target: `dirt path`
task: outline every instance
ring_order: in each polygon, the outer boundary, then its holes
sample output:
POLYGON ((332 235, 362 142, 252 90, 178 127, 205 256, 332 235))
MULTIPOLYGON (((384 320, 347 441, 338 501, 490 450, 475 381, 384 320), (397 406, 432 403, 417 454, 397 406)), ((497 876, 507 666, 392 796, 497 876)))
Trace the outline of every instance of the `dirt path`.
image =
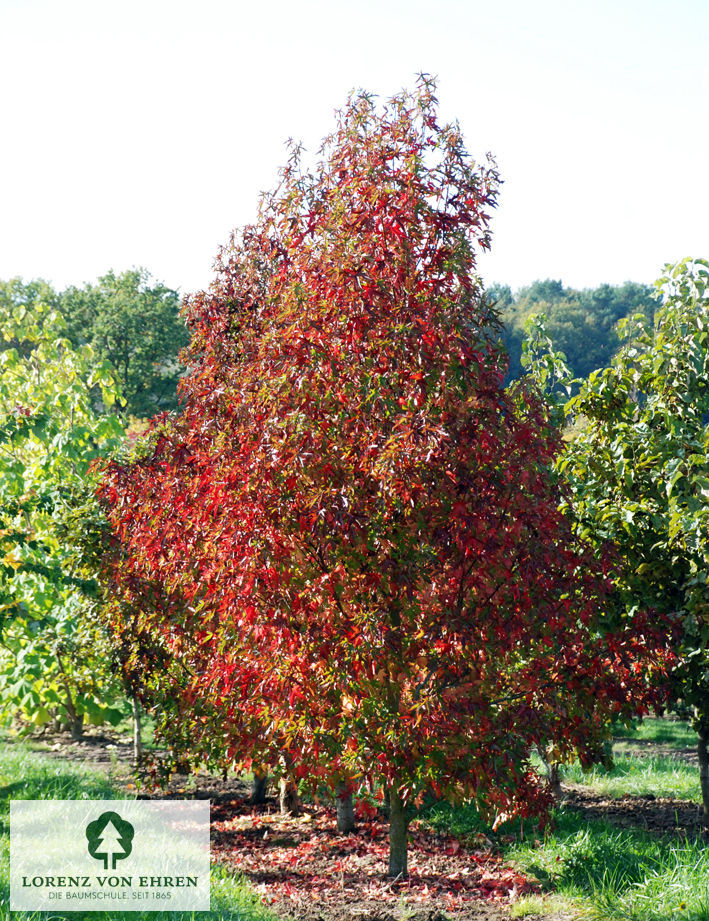
POLYGON ((709 839, 709 831, 704 827, 701 807, 696 803, 686 800, 648 795, 627 795, 621 798, 615 798, 593 793, 580 784, 563 783, 564 801, 567 807, 578 811, 590 819, 604 819, 622 828, 638 828, 650 833, 681 838, 702 837, 709 839))
POLYGON ((648 757, 661 756, 698 766, 698 755, 695 747, 678 748, 674 746, 648 740, 642 740, 633 738, 620 737, 614 740, 613 750, 617 755, 648 757))

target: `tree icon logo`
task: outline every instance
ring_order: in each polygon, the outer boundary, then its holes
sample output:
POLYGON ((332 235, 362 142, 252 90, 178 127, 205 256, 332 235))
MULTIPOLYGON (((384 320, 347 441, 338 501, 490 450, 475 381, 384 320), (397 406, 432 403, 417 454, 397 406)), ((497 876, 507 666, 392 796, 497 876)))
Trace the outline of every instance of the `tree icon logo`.
POLYGON ((132 843, 134 835, 134 828, 132 824, 121 818, 117 812, 107 811, 86 826, 86 834, 89 854, 94 858, 103 861, 104 869, 116 869, 116 860, 122 860, 128 857, 132 850, 132 843))

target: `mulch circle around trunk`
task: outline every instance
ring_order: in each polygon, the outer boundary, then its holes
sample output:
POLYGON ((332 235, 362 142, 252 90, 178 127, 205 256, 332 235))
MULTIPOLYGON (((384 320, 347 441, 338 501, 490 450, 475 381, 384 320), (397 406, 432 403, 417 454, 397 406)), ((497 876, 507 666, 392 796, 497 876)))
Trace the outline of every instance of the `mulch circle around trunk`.
POLYGON ((265 902, 273 906, 278 914, 304 921, 342 921, 346 918, 367 921, 387 921, 416 915, 431 921, 444 913, 457 919, 497 919, 503 916, 499 909, 525 893, 536 891, 532 883, 497 857, 484 837, 473 845, 466 845, 454 838, 438 835, 414 822, 410 828, 408 857, 409 877, 405 880, 390 880, 385 877, 388 853, 388 828, 385 822, 375 819, 362 820, 353 834, 342 834, 337 832, 335 812, 331 807, 304 806, 300 816, 280 815, 272 805, 253 807, 246 801, 235 801, 212 806, 212 852, 223 864, 244 874, 265 902))

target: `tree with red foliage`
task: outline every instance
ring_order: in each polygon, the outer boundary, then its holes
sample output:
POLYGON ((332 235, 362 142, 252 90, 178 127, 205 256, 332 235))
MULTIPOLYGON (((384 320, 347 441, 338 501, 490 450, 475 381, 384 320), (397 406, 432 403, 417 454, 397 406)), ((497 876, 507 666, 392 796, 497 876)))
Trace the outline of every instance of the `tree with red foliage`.
POLYGON ((407 817, 428 790, 445 797, 473 797, 486 813, 535 812, 548 795, 528 763, 532 746, 553 744, 559 756, 577 751, 585 763, 600 759, 607 713, 636 714, 650 702, 645 679, 664 667, 661 643, 639 616, 630 631, 614 619, 609 562, 596 560, 579 542, 559 509, 560 494, 551 466, 562 442, 541 400, 528 388, 506 393, 498 317, 474 273, 476 249, 489 246, 488 220, 500 180, 493 164, 473 164, 456 125, 439 125, 432 83, 422 78, 416 93, 397 96, 380 112, 366 94, 352 96, 312 173, 305 170, 295 148, 276 191, 264 199, 258 219, 221 251, 212 288, 189 299, 185 308, 192 335, 182 414, 157 426, 140 459, 108 469, 102 494, 119 544, 111 565, 117 591, 116 630, 126 645, 126 668, 145 675, 148 660, 173 734, 202 759, 290 768, 298 778, 344 788, 366 777, 389 793, 391 876, 406 875, 407 817))

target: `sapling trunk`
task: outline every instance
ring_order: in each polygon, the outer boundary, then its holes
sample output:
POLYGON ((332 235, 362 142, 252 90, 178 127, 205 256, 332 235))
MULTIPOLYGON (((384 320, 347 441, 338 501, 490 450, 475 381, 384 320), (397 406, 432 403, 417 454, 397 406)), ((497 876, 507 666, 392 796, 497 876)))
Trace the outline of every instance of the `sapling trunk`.
POLYGON ((562 796, 561 775, 561 765, 556 761, 550 761, 548 764, 548 777, 551 790, 553 795, 556 800, 560 800, 562 796))
POLYGON ((76 708, 67 675, 61 657, 57 651, 55 658, 59 668, 61 680, 64 686, 66 697, 64 704, 68 719, 68 725, 72 738, 77 741, 82 739, 83 735, 83 729, 84 715, 78 713, 76 708))
POLYGON ((133 696, 132 701, 133 739, 133 760, 135 767, 139 766, 142 760, 143 750, 141 735, 141 713, 139 701, 133 696))
POLYGON ((552 747, 546 748, 542 746, 538 746, 538 751, 547 771, 547 776, 551 792, 556 800, 560 800, 562 796, 561 777, 561 764, 555 759, 552 747))
POLYGON ((345 782, 338 784, 336 792, 337 826, 338 831, 344 833, 348 833, 354 830, 355 826, 353 799, 351 790, 349 784, 345 782))
POLYGON ((704 825, 709 827, 709 753, 708 749, 709 743, 709 729, 703 726, 699 728, 698 737, 698 755, 700 778, 700 785, 703 803, 703 817, 704 825))
POLYGON ((84 718, 83 714, 74 713, 70 717, 69 725, 71 736, 73 740, 80 741, 83 737, 83 730, 84 718))
POLYGON ((390 804, 389 815, 390 826, 389 833, 390 850, 388 876, 406 878, 408 874, 407 859, 407 843, 408 821, 405 807, 396 784, 392 784, 389 793, 389 800, 390 804))
POLYGON ((266 796, 268 781, 268 773, 255 771, 252 783, 252 791, 250 801, 252 805, 257 805, 264 804, 266 800, 266 796))
POLYGON ((300 808, 297 786, 291 778, 285 777, 280 779, 280 794, 279 799, 280 813, 298 815, 300 808))

